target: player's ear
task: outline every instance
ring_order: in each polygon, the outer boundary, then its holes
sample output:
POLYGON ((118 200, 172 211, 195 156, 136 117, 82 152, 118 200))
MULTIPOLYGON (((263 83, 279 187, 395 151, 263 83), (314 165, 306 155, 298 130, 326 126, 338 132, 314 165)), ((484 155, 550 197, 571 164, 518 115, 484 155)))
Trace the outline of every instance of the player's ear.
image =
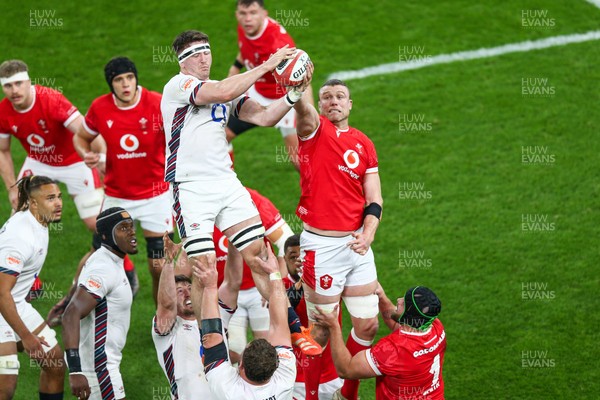
POLYGON ((349 110, 353 109, 352 108, 353 102, 351 98, 349 101, 349 110))

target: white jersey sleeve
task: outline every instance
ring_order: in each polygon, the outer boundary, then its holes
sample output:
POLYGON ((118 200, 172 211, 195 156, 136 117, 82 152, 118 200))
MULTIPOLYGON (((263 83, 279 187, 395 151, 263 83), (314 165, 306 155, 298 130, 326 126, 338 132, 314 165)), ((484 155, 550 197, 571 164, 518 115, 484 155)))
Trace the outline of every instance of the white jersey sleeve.
POLYGON ((96 262, 90 265, 86 265, 82 270, 79 280, 79 286, 83 287, 98 301, 106 297, 107 295, 115 285, 117 276, 113 274, 107 274, 106 272, 111 270, 110 266, 100 262, 96 262))
POLYGON ((180 73, 171 79, 164 87, 161 105, 166 141, 165 181, 175 183, 189 181, 215 181, 234 176, 225 133, 225 127, 232 109, 239 110, 243 103, 245 96, 225 103, 219 103, 200 105, 195 105, 195 101, 205 83, 192 76, 180 73))
POLYGON ((48 229, 40 224, 29 211, 16 212, 0 230, 0 273, 6 274, 15 277, 17 280, 11 292, 15 304, 24 301, 36 277, 42 269, 48 249, 48 229))

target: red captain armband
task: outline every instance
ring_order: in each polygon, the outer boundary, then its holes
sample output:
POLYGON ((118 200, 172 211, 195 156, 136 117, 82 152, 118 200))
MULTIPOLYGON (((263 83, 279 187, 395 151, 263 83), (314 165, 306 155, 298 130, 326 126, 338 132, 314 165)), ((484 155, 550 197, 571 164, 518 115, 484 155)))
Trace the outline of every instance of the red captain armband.
POLYGON ((363 213, 363 220, 365 219, 367 215, 372 215, 376 217, 377 219, 381 220, 382 210, 382 206, 378 204, 373 202, 366 206, 363 213))

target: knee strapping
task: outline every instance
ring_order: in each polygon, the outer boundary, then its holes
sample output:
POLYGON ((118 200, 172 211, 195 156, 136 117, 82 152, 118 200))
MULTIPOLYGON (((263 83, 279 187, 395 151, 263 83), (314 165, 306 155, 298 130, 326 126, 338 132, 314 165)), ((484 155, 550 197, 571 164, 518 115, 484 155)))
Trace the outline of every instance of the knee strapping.
POLYGON ((239 232, 231 236, 230 242, 240 251, 248 246, 256 240, 261 240, 264 236, 265 230, 261 223, 257 223, 257 224, 244 228, 239 232))
POLYGON ((18 375, 20 365, 18 360, 18 356, 15 354, 12 355, 0 356, 0 375, 18 375))
POLYGON ((183 247, 186 252, 188 257, 193 257, 205 254, 211 252, 215 252, 214 244, 212 234, 208 233, 196 235, 186 238, 185 242, 183 247))
POLYGON ((379 311, 378 305, 379 299, 377 295, 371 294, 372 295, 363 296, 343 297, 344 302, 351 316, 364 319, 373 318, 377 316, 379 311))

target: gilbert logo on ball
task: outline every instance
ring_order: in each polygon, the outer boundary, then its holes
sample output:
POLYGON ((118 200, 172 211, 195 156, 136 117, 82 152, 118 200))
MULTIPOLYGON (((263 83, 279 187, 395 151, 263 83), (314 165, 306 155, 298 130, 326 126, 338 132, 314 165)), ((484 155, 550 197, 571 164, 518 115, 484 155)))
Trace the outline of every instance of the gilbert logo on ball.
POLYGON ((297 86, 301 84, 307 72, 307 66, 310 61, 310 58, 306 52, 297 48, 293 58, 284 60, 277 66, 273 72, 273 74, 277 83, 283 86, 297 86))

